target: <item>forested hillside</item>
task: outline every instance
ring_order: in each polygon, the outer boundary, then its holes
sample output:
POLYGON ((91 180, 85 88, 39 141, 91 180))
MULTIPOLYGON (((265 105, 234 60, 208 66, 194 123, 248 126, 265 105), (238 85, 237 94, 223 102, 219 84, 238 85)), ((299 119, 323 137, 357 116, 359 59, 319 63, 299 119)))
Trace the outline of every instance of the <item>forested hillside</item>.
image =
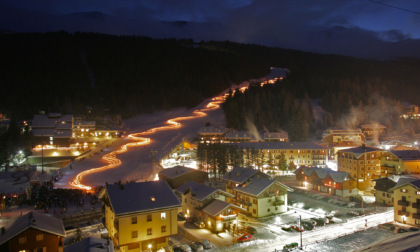
MULTIPOLYGON (((274 91, 287 96, 274 99, 261 97, 265 102, 285 103, 284 98, 295 100, 299 104, 306 99, 322 99, 322 105, 335 122, 340 114, 361 102, 366 105, 375 92, 382 96, 416 104, 420 77, 420 60, 370 61, 340 56, 315 54, 296 51, 227 42, 205 42, 195 43, 191 40, 156 40, 145 37, 107 35, 103 34, 58 32, 42 34, 0 34, 0 67, 1 71, 0 82, 2 89, 0 103, 0 113, 15 114, 16 119, 28 119, 40 110, 67 113, 85 113, 87 105, 93 107, 94 114, 106 111, 120 114, 125 118, 141 113, 181 106, 193 107, 206 98, 216 95, 234 83, 265 76, 271 66, 289 68, 291 73, 282 84, 284 91, 274 91)), ((275 128, 274 121, 282 121, 280 125, 285 124, 287 119, 274 118, 283 112, 275 111, 271 117, 267 118, 273 125, 265 124, 260 127, 275 128)), ((277 107, 268 103, 265 107, 277 107)), ((242 113, 250 113, 246 109, 242 113)))

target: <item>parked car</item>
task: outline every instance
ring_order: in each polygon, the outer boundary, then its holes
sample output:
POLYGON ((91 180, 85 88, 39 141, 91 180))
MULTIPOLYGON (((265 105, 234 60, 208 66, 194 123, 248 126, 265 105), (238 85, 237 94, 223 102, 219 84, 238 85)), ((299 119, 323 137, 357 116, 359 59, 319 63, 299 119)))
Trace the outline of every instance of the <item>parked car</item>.
POLYGON ((202 252, 204 250, 203 246, 200 242, 196 241, 194 241, 189 244, 189 245, 193 251, 198 252, 202 252))
POLYGON ((290 225, 283 225, 281 228, 282 230, 287 231, 291 231, 292 229, 290 225))
POLYGON ((304 228, 306 230, 312 230, 314 229, 314 225, 312 225, 312 223, 308 221, 304 221, 302 220, 301 224, 302 228, 304 228))
POLYGON ((295 243, 286 244, 283 248, 284 250, 288 251, 290 249, 297 248, 298 247, 298 243, 295 242, 295 243))
POLYGON ((253 239, 253 236, 250 234, 244 234, 244 235, 238 238, 237 241, 240 242, 245 242, 249 241, 253 239))
POLYGON ((420 229, 415 227, 410 227, 408 230, 411 232, 420 231, 420 229))
POLYGON ((387 223, 379 225, 379 228, 387 229, 391 231, 394 231, 395 230, 395 226, 393 224, 389 223, 387 223))
POLYGON ((187 217, 186 220, 187 223, 191 223, 192 224, 197 221, 197 218, 195 217, 187 217))
POLYGON ((303 226, 296 225, 292 225, 291 228, 295 230, 295 231, 302 232, 305 230, 303 226))
POLYGON ((201 228, 205 228, 205 223, 201 221, 197 221, 193 223, 195 224, 194 225, 198 228, 203 229, 201 228))
POLYGON ((404 228, 399 228, 397 231, 397 233, 404 233, 408 232, 408 230, 404 228))
POLYGON ((200 242, 203 246, 203 248, 207 250, 207 249, 211 249, 212 247, 211 243, 207 240, 205 239, 201 239, 200 242))
POLYGON ((328 222, 329 224, 329 220, 326 218, 311 218, 311 220, 314 220, 317 224, 317 226, 323 226, 327 224, 328 222))
POLYGON ((184 251, 182 252, 192 252, 192 251, 191 247, 187 244, 183 244, 181 246, 180 244, 180 248, 184 251))
POLYGON ((186 219, 184 213, 180 212, 178 214, 178 219, 181 220, 185 220, 186 219))

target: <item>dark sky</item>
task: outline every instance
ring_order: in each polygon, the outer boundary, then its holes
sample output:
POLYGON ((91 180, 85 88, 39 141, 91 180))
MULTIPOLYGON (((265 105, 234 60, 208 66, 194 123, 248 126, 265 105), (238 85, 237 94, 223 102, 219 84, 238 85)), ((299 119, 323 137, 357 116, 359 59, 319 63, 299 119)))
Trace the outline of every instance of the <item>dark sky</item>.
POLYGON ((385 58, 405 56, 420 57, 420 0, 180 0, 39 0, 0 0, 0 29, 21 32, 40 32, 64 30, 69 32, 80 31, 88 31, 115 34, 131 34, 162 38, 170 37, 185 38, 192 38, 197 41, 204 40, 227 40, 244 43, 254 43, 277 47, 296 49, 315 52, 341 54, 369 58, 385 58))

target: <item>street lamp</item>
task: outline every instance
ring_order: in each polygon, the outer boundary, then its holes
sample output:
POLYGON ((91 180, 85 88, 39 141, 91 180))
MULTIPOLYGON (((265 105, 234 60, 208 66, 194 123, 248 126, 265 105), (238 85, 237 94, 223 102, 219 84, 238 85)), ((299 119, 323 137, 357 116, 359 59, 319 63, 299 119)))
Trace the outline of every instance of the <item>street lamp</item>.
MULTIPOLYGON (((300 248, 301 250, 303 246, 302 241, 302 233, 301 220, 301 216, 299 213, 299 220, 298 218, 299 226, 300 240, 300 248)), ((295 213, 297 213, 296 210, 295 213)))

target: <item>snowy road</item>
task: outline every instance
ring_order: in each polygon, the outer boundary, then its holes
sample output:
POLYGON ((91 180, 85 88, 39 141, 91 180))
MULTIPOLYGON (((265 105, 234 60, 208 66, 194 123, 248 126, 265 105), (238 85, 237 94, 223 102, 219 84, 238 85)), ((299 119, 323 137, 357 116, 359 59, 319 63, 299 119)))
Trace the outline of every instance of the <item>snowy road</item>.
MULTIPOLYGON (((303 247, 313 244, 331 240, 365 230, 372 227, 376 227, 380 224, 393 221, 394 215, 393 209, 387 212, 358 217, 357 217, 340 224, 331 224, 321 227, 317 227, 311 231, 304 231, 302 234, 303 247), (367 228, 365 225, 367 222, 367 228)), ((282 230, 274 225, 272 225, 269 229, 274 236, 268 237, 260 237, 254 241, 247 244, 241 244, 238 250, 242 251, 246 248, 246 251, 270 251, 281 250, 285 244, 296 242, 298 242, 300 247, 300 233, 296 232, 287 232, 282 230)), ((233 251, 237 251, 237 247, 233 247, 227 250, 233 251)), ((305 251, 312 251, 309 249, 305 251)), ((298 217, 298 214, 294 215, 298 217)))

